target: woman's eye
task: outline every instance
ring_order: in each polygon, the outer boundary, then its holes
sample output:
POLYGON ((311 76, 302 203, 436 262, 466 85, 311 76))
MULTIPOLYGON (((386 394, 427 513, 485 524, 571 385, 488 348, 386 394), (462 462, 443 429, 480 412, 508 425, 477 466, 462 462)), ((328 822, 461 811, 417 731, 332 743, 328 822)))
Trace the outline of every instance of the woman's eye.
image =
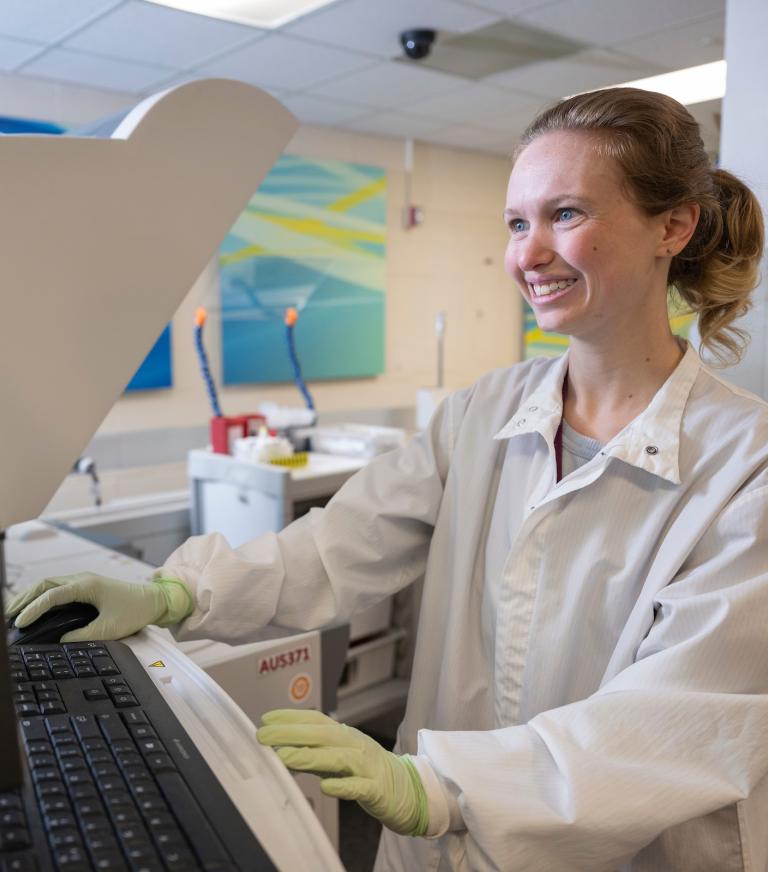
POLYGON ((527 223, 522 219, 514 219, 509 222, 509 226, 510 230, 514 233, 518 233, 523 232, 527 229, 527 223))
POLYGON ((575 210, 570 208, 563 208, 557 211, 558 219, 562 221, 568 221, 572 220, 575 216, 575 210))

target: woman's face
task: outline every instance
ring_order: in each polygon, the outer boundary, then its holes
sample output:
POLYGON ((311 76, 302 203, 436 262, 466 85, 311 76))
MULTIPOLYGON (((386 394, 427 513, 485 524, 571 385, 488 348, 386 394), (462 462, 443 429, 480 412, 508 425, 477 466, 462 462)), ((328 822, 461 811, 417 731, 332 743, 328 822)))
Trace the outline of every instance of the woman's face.
POLYGON ((588 339, 620 334, 623 327, 631 330, 649 322, 649 310, 665 312, 667 261, 664 257, 664 216, 648 216, 628 199, 622 189, 620 168, 613 158, 599 156, 592 135, 578 132, 556 131, 539 136, 520 153, 509 179, 505 217, 510 231, 504 265, 535 312, 539 328, 588 339))

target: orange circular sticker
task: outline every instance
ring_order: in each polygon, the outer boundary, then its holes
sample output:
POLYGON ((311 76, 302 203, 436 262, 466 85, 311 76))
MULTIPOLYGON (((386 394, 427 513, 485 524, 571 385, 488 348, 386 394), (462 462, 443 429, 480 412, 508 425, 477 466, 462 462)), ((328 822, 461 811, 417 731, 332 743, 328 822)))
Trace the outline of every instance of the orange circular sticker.
POLYGON ((304 700, 310 692, 311 686, 311 680, 309 676, 305 674, 299 674, 294 677, 290 685, 290 697, 295 702, 300 702, 304 700))

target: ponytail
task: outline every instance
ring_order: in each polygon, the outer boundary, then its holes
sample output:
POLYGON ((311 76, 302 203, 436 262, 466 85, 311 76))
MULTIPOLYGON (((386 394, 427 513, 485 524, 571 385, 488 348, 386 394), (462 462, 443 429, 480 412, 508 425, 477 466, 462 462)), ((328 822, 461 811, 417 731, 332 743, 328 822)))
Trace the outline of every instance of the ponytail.
POLYGON ((748 333, 732 323, 747 313, 751 305, 750 294, 759 282, 758 272, 764 244, 764 231, 761 207, 752 191, 732 174, 722 169, 712 170, 713 196, 702 201, 702 213, 697 229, 688 245, 671 263, 669 281, 685 304, 697 315, 702 346, 713 355, 719 365, 726 366, 739 361, 749 341, 748 333))

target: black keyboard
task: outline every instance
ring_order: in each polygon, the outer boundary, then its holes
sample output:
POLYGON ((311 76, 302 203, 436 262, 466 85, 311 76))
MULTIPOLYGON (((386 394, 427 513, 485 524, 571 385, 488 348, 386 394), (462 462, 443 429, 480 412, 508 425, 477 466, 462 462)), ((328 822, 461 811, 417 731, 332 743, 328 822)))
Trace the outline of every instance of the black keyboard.
POLYGON ((25 784, 20 790, 0 794, 0 872, 212 872, 259 872, 275 868, 129 648, 118 642, 89 642, 58 645, 15 646, 9 649, 10 668, 26 760, 25 784))

